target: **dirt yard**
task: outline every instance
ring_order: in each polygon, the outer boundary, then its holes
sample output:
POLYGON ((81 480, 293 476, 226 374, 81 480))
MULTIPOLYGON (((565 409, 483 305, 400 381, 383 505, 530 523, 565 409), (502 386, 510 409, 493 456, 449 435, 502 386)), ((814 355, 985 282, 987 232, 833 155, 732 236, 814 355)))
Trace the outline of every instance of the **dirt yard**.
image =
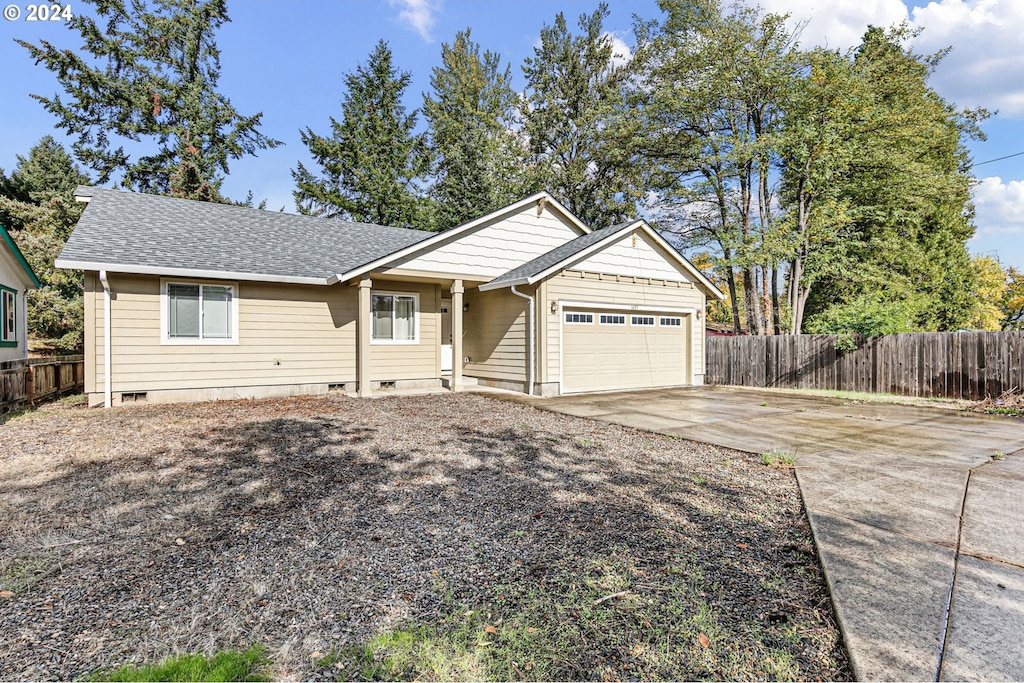
POLYGON ((850 676, 792 471, 764 466, 756 456, 560 415, 477 395, 440 395, 357 400, 334 396, 114 409, 54 408, 10 417, 0 424, 0 679, 70 679, 126 662, 152 661, 172 654, 265 645, 276 678, 332 680, 370 676, 365 664, 389 660, 389 643, 405 642, 408 656, 387 672, 387 677, 605 679, 846 679, 850 676))

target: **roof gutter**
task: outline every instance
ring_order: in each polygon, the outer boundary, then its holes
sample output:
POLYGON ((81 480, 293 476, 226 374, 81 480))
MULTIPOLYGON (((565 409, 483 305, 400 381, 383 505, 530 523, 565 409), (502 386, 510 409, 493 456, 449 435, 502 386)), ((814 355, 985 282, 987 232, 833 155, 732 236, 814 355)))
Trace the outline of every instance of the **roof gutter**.
POLYGON ((173 277, 186 277, 202 279, 242 280, 251 281, 296 284, 327 285, 337 281, 333 277, 312 277, 292 276, 226 271, 216 271, 182 268, 147 266, 140 266, 124 264, 68 260, 59 258, 54 262, 57 268, 93 271, 100 271, 173 277))
POLYGON ((99 273, 99 278, 104 290, 104 408, 110 408, 112 404, 111 375, 112 374, 111 335, 111 292, 106 271, 102 269, 99 273))
POLYGON ((534 392, 536 345, 536 336, 533 332, 534 324, 534 297, 517 291, 516 285, 512 285, 510 289, 512 293, 528 301, 528 310, 527 333, 530 341, 529 346, 530 352, 529 357, 527 394, 532 396, 534 392))

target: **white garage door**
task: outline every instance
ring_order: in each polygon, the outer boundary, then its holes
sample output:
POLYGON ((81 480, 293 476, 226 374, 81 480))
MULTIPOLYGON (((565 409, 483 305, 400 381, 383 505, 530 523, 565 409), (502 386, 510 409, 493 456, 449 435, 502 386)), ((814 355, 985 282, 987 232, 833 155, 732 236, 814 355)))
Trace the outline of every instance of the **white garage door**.
POLYGON ((602 309, 566 308, 563 312, 562 326, 563 378, 562 391, 566 393, 682 385, 688 383, 688 343, 689 317, 678 313, 664 312, 640 312, 602 309))

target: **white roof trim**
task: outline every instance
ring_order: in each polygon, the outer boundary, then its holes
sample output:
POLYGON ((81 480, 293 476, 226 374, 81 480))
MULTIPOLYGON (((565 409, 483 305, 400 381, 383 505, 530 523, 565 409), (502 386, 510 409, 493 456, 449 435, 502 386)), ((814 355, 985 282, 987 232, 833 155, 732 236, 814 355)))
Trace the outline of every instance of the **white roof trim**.
POLYGON ((59 268, 95 271, 105 270, 111 272, 149 275, 186 277, 202 279, 225 279, 298 284, 325 285, 332 284, 331 278, 320 278, 223 271, 214 271, 183 268, 174 268, 77 261, 58 259, 54 265, 59 268))
POLYGON ((720 301, 725 300, 725 295, 687 260, 682 256, 642 219, 638 219, 627 228, 610 233, 608 237, 599 241, 551 266, 534 276, 520 278, 495 284, 487 283, 479 286, 479 291, 487 291, 511 286, 530 285, 547 278, 559 271, 567 269, 571 265, 604 248, 610 243, 622 239, 636 230, 641 229, 647 234, 653 237, 658 245, 666 252, 688 273, 707 289, 709 293, 720 301))
POLYGON ((554 208, 585 234, 592 232, 590 228, 546 191, 542 191, 461 225, 439 233, 434 236, 413 244, 344 273, 340 273, 334 276, 333 281, 343 281, 362 275, 379 267, 419 252, 425 252, 459 237, 463 234, 497 217, 518 211, 532 203, 544 199, 547 206, 554 208))

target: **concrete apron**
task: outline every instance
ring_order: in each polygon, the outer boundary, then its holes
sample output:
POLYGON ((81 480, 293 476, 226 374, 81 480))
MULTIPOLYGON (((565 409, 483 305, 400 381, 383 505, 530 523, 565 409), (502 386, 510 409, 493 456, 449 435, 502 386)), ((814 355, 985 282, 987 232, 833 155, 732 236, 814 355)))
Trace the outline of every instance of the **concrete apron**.
POLYGON ((778 448, 797 454, 796 475, 854 671, 859 680, 1024 680, 1024 420, 968 415, 952 411, 881 404, 842 405, 839 401, 771 392, 709 387, 694 389, 579 396, 530 401, 539 407, 756 453, 778 448))

